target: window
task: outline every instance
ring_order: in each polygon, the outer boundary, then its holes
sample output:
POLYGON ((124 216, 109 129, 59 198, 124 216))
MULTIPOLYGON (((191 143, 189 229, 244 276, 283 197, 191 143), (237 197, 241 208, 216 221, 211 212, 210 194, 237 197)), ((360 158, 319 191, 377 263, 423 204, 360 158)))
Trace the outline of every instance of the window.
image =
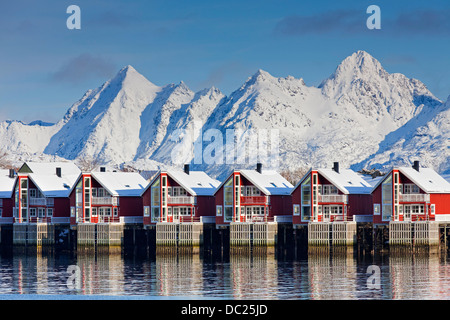
POLYGON ((110 207, 106 207, 105 210, 105 216, 111 216, 111 208, 110 207))
POLYGON ((30 208, 30 217, 36 217, 36 208, 30 208))
POLYGON ((98 208, 94 207, 92 209, 92 217, 97 217, 97 209, 98 208))
POLYGON ((299 216, 300 214, 300 205, 293 205, 293 215, 295 216, 299 216))
MULTIPOLYGON (((29 189, 29 196, 32 198, 36 198, 37 196, 37 194, 36 189, 29 189)), ((31 213, 30 214, 31 216, 31 213)))
POLYGON ((233 180, 230 178, 224 185, 224 221, 229 222, 231 222, 233 218, 233 180))
POLYGON ((48 217, 52 217, 53 215, 53 208, 47 208, 47 215, 48 217))
POLYGON ((381 212, 380 208, 380 204, 374 204, 373 215, 380 215, 380 210, 381 212))
POLYGON ((117 217, 118 215, 118 208, 116 207, 114 207, 113 210, 114 217, 117 217))
POLYGON ((2 216, 3 210, 4 209, 0 208, 0 216, 2 216))
POLYGON ((391 219, 392 213, 392 175, 390 175, 382 184, 382 220, 384 221, 388 221, 391 219))
POLYGON ((91 189, 92 197, 97 197, 97 188, 93 188, 91 189))
POLYGON ((430 213, 431 215, 435 215, 435 204, 431 204, 430 207, 430 213))
POLYGON ((260 196, 261 194, 260 190, 257 187, 253 186, 245 186, 247 187, 243 188, 243 192, 245 189, 245 196, 260 196))
POLYGON ((322 188, 322 193, 323 195, 327 195, 338 194, 338 189, 333 185, 323 185, 322 188))
POLYGON ((418 186, 414 184, 404 184, 404 194, 415 194, 420 193, 420 190, 418 186))
POLYGON ((216 216, 222 216, 222 210, 223 210, 222 206, 218 205, 217 207, 216 205, 216 216))
POLYGON ((309 221, 311 216, 311 184, 310 186, 311 180, 309 176, 301 185, 301 220, 304 221, 309 221))
POLYGON ((149 217, 150 215, 150 207, 148 206, 144 206, 144 215, 145 217, 149 217))
POLYGON ((160 208, 158 207, 152 207, 151 216, 152 222, 158 222, 160 217, 160 208))
POLYGON ((45 209, 43 208, 38 208, 38 217, 41 218, 45 216, 45 209))
POLYGON ((224 210, 224 221, 229 222, 233 221, 232 220, 233 212, 233 208, 231 207, 225 207, 224 210))
POLYGON ((172 187, 174 188, 169 188, 169 195, 173 195, 174 197, 183 196, 187 196, 187 193, 185 189, 181 187, 172 187), (171 193, 170 194, 170 189, 172 189, 171 193))
POLYGON ((70 215, 71 217, 75 217, 75 207, 71 207, 70 210, 70 215))

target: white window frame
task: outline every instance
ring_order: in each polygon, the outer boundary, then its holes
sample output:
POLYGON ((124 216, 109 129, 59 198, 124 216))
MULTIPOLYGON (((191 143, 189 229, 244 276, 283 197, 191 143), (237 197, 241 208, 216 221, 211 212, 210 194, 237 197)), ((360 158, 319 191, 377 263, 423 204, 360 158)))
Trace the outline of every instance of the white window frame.
POLYGON ((430 215, 435 215, 436 210, 435 205, 436 204, 431 204, 430 207, 430 215))
POLYGON ((53 215, 53 208, 47 208, 46 212, 47 216, 48 217, 52 217, 53 215))
POLYGON ((37 212, 36 208, 30 208, 30 217, 35 217, 37 216, 37 212))
POLYGON ((223 207, 221 205, 217 205, 216 208, 216 216, 218 216, 222 217, 223 215, 223 207))
POLYGON ((300 216, 300 205, 296 204, 294 204, 293 207, 293 215, 296 216, 300 216))
POLYGON ((144 206, 144 217, 149 217, 150 215, 150 206, 144 206))
POLYGON ((37 210, 38 217, 40 218, 45 217, 45 208, 39 207, 37 210))

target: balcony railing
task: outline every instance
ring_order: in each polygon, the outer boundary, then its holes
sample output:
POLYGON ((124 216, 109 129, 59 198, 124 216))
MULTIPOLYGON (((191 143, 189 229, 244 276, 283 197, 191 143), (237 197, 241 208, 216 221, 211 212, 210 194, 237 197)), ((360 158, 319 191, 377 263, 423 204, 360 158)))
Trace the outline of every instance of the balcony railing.
POLYGON ((430 195, 428 194, 400 194, 399 199, 400 202, 429 202, 430 200, 430 195))
POLYGON ((118 205, 118 201, 117 197, 92 197, 92 204, 95 205, 114 205, 114 206, 118 205))
POLYGON ((168 199, 168 204, 190 204, 195 205, 196 203, 196 197, 188 196, 169 196, 168 199))
POLYGON ((353 216, 347 216, 339 214, 332 214, 328 217, 327 218, 322 215, 317 217, 317 220, 314 220, 314 222, 347 222, 354 221, 354 220, 353 216))
POLYGON ((347 203, 347 196, 345 195, 319 195, 318 200, 319 202, 324 203, 347 203))
POLYGON ((260 204, 268 204, 269 202, 269 197, 267 196, 241 196, 240 199, 240 203, 241 205, 260 204))
POLYGON ((120 217, 116 216, 91 216, 93 217, 85 218, 84 217, 82 218, 78 217, 77 219, 77 223, 120 223, 120 217))
POLYGON ((54 199, 52 198, 34 198, 30 197, 29 200, 29 205, 34 206, 54 206, 54 199))
POLYGON ((249 217, 247 216, 240 216, 234 218, 233 222, 274 222, 274 220, 275 220, 273 216, 266 216, 258 215, 254 215, 249 217))
POLYGON ((426 221, 435 221, 435 217, 434 215, 420 214, 411 214, 410 218, 405 218, 404 216, 400 216, 399 219, 395 220, 393 216, 391 219, 391 221, 403 221, 407 222, 426 221))
POLYGON ((13 219, 14 223, 52 223, 52 217, 38 217, 20 218, 14 217, 13 219))
POLYGON ((180 223, 199 222, 201 222, 201 217, 191 216, 181 216, 177 217, 169 216, 165 218, 159 217, 152 219, 152 222, 163 222, 180 223))

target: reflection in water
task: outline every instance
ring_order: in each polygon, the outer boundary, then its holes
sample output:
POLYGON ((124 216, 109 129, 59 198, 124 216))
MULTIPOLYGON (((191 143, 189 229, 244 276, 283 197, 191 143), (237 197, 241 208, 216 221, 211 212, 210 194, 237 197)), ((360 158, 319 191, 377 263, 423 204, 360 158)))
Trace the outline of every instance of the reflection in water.
POLYGON ((311 292, 310 299, 355 299, 356 277, 356 264, 352 248, 339 247, 335 248, 323 247, 309 249, 308 256, 308 268, 310 292, 311 292))
POLYGON ((278 271, 275 255, 273 248, 269 248, 263 247, 259 248, 255 248, 251 251, 248 247, 231 249, 230 254, 230 275, 233 294, 233 298, 238 299, 256 299, 262 297, 269 299, 278 299, 277 291, 278 287, 277 275, 278 271))
POLYGON ((234 299, 450 299, 450 269, 448 257, 438 252, 400 252, 391 250, 389 254, 374 256, 359 257, 350 248, 323 248, 311 249, 304 256, 294 259, 277 256, 277 252, 269 248, 234 248, 226 256, 214 257, 190 248, 159 248, 153 257, 141 257, 134 255, 125 255, 120 251, 109 250, 94 252, 85 250, 70 254, 61 254, 50 251, 15 251, 10 255, 0 255, 0 295, 10 294, 65 295, 135 295, 151 297, 159 296, 192 298, 199 297, 234 299), (67 284, 70 275, 66 270, 71 264, 80 267, 80 289, 70 289, 67 284), (373 289, 367 286, 368 275, 367 270, 370 265, 379 266, 381 287, 373 289))
POLYGON ((439 255, 439 252, 428 251, 418 252, 412 255, 407 255, 402 250, 391 252, 389 258, 389 266, 390 282, 392 286, 392 299, 448 299, 450 292, 450 267, 445 258, 439 255))

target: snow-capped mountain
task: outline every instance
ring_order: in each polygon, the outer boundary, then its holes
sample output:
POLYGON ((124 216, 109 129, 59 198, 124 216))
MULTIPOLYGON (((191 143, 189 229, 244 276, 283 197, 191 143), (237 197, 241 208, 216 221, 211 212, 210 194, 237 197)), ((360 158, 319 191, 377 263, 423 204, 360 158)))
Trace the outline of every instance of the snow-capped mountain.
POLYGON ((54 125, 34 122, 27 125, 17 121, 0 121, 0 141, 8 153, 15 155, 55 156, 67 159, 95 158, 104 163, 128 165, 147 170, 190 162, 197 168, 219 177, 234 168, 253 167, 256 161, 262 161, 265 166, 281 170, 313 166, 331 166, 332 162, 339 161, 344 167, 353 165, 353 168, 380 167, 409 163, 419 157, 423 166, 429 166, 441 172, 449 172, 449 116, 450 102, 442 103, 420 81, 395 73, 389 74, 374 57, 363 51, 358 51, 342 61, 333 74, 317 87, 306 86, 303 80, 292 77, 277 78, 262 70, 255 73, 242 86, 227 97, 216 88, 205 89, 195 93, 184 83, 156 86, 130 66, 123 68, 115 77, 96 89, 90 90, 68 110, 63 119, 54 125), (267 157, 258 158, 259 137, 268 138, 260 145, 267 148, 267 157), (230 137, 241 143, 247 137, 252 142, 243 149, 243 144, 236 144, 234 152, 230 147, 230 137), (214 147, 218 143, 224 146, 219 155, 214 147), (207 159, 220 159, 221 164, 213 163, 207 159), (234 129, 235 136, 228 135, 227 129, 234 129), (197 156, 200 145, 200 164, 193 155, 197 156), (242 158, 244 149, 246 158, 242 158))
POLYGON ((437 171, 446 174, 450 174, 450 166, 449 162, 450 150, 450 95, 446 103, 442 104, 434 109, 423 112, 395 131, 387 135, 381 143, 378 151, 360 163, 354 165, 354 169, 360 169, 364 167, 377 168, 382 168, 386 169, 394 164, 401 165, 411 165, 414 160, 419 160, 428 167, 432 167, 437 171))

